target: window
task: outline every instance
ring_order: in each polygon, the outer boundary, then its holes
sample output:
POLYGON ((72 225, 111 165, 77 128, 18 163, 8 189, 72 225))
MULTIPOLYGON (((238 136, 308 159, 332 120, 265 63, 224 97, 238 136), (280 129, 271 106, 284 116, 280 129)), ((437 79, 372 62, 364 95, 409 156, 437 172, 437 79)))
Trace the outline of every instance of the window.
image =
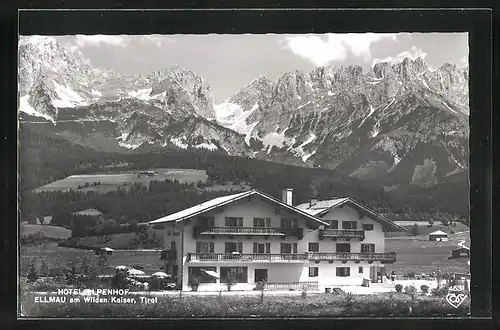
POLYGON ((362 274, 363 272, 363 267, 358 267, 358 273, 362 274))
POLYGON ((170 274, 174 277, 177 277, 178 275, 178 265, 172 265, 172 274, 170 274))
POLYGON ((226 242, 225 245, 225 253, 229 253, 236 252, 243 253, 243 246, 242 242, 226 242))
POLYGON ((296 254, 297 252, 297 243, 281 243, 281 253, 284 254, 288 254, 292 253, 296 254))
POLYGON ((371 243, 369 244, 361 244, 361 253, 374 253, 375 251, 375 244, 371 244, 371 243))
POLYGON ((256 227, 271 227, 271 218, 254 218, 253 221, 253 226, 256 227))
POLYGON ((188 283, 192 281, 195 278, 199 280, 199 283, 216 283, 216 278, 206 273, 205 271, 211 271, 216 272, 216 267, 188 267, 188 283))
POLYGON ((196 253, 213 253, 214 251, 214 243, 212 242, 197 242, 196 245, 196 253))
POLYGON ((350 267, 336 267, 336 276, 341 277, 349 277, 350 275, 350 267))
POLYGON ((247 267, 220 267, 220 272, 221 282, 223 283, 227 282, 228 277, 231 275, 235 277, 237 283, 248 283, 248 272, 247 267))
POLYGON ((254 244, 253 242, 253 253, 270 253, 270 243, 259 243, 255 242, 254 244))
POLYGON ((214 217, 211 217, 201 216, 197 218, 196 224, 199 226, 210 228, 210 227, 214 227, 214 217))
POLYGON ((329 225, 329 229, 338 229, 338 225, 339 221, 337 220, 326 220, 326 221, 329 225))
POLYGON ((176 242, 174 241, 173 240, 170 244, 170 249, 171 251, 175 251, 176 249, 176 242))
POLYGON ((350 252, 350 244, 348 243, 337 243, 336 246, 336 252, 350 252))
POLYGON ((318 277, 319 272, 319 268, 317 267, 309 267, 309 277, 318 277))
POLYGON ((373 224, 363 224, 363 230, 368 231, 372 231, 374 228, 373 224))
POLYGON ((226 217, 225 220, 225 225, 229 227, 242 227, 243 225, 243 218, 241 217, 226 217))
POLYGON ((297 220, 295 219, 286 218, 282 218, 281 221, 281 228, 297 228, 297 220))
POLYGON ((173 236, 179 236, 180 235, 180 231, 178 230, 174 230, 173 232, 173 236))
POLYGON ((309 243, 309 252, 319 252, 319 243, 309 243))
POLYGON ((357 222, 355 221, 342 221, 342 229, 357 229, 357 222))

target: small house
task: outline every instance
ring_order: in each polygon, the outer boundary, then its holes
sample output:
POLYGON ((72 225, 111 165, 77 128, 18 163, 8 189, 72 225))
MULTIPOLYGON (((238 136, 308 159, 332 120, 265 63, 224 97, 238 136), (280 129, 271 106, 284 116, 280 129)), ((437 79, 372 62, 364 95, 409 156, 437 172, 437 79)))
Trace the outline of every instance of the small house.
POLYGON ((95 250, 95 254, 98 255, 112 255, 112 253, 114 250, 108 247, 103 247, 105 248, 99 248, 95 250))
POLYGON ((452 250, 452 254, 450 258, 450 259, 461 258, 470 258, 470 249, 466 247, 462 247, 452 250))
POLYGON ((448 234, 440 230, 436 231, 435 231, 429 234, 429 241, 447 241, 448 239, 448 234))

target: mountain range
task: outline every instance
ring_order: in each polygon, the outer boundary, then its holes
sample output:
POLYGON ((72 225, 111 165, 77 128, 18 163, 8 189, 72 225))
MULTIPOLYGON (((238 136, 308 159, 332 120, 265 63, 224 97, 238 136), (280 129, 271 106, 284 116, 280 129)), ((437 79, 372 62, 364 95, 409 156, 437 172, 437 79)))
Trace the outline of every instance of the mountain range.
POLYGON ((258 77, 221 104, 214 104, 210 85, 196 73, 178 66, 154 71, 147 75, 128 75, 96 68, 77 50, 65 48, 52 37, 20 38, 18 81, 20 127, 32 129, 47 135, 60 137, 72 143, 100 151, 125 153, 153 151, 165 148, 202 148, 235 156, 262 159, 301 166, 330 168, 355 178, 380 183, 388 191, 409 186, 428 187, 449 181, 468 172, 469 130, 468 69, 446 64, 434 70, 428 67, 422 58, 406 59, 396 63, 378 62, 366 73, 361 66, 319 67, 311 72, 296 71, 285 73, 275 81, 263 76, 258 77))

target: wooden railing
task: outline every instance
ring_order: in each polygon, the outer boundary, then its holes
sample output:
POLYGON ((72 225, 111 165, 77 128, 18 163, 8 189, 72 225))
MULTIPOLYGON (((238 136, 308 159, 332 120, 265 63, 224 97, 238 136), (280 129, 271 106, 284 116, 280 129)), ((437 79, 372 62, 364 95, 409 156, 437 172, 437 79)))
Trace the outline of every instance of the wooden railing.
POLYGON ((195 226, 193 230, 193 234, 194 238, 198 238, 201 235, 232 235, 265 236, 297 236, 300 240, 303 236, 303 228, 292 228, 250 227, 205 227, 195 226))
POLYGON ((392 263, 396 261, 396 252, 374 253, 353 253, 349 252, 325 253, 317 252, 319 253, 309 253, 308 260, 313 261, 376 261, 380 261, 384 263, 392 263))
POLYGON ((231 261, 254 262, 264 261, 267 262, 304 262, 308 260, 308 256, 305 254, 278 254, 256 253, 249 254, 243 253, 239 254, 223 253, 188 253, 187 260, 188 262, 199 261, 231 261))
POLYGON ((334 238, 355 239, 364 240, 365 236, 364 230, 359 230, 339 229, 323 229, 319 231, 319 239, 321 240, 325 238, 334 238))
POLYGON ((162 250, 160 256, 160 260, 168 260, 172 261, 177 259, 177 251, 175 250, 162 250))
POLYGON ((273 291, 279 291, 298 290, 302 290, 305 288, 306 290, 317 291, 318 289, 318 282, 267 282, 265 285, 265 290, 273 291))

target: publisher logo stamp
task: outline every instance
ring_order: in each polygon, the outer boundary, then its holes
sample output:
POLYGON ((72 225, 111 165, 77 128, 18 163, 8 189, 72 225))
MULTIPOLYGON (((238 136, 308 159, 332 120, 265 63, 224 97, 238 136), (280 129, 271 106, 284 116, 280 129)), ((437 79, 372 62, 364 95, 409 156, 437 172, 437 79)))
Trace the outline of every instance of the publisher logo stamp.
POLYGON ((467 298, 467 294, 463 293, 460 292, 465 291, 465 287, 462 285, 455 285, 457 286, 452 286, 449 288, 449 292, 447 296, 446 295, 446 300, 449 304, 455 308, 458 308, 463 302, 467 298))

